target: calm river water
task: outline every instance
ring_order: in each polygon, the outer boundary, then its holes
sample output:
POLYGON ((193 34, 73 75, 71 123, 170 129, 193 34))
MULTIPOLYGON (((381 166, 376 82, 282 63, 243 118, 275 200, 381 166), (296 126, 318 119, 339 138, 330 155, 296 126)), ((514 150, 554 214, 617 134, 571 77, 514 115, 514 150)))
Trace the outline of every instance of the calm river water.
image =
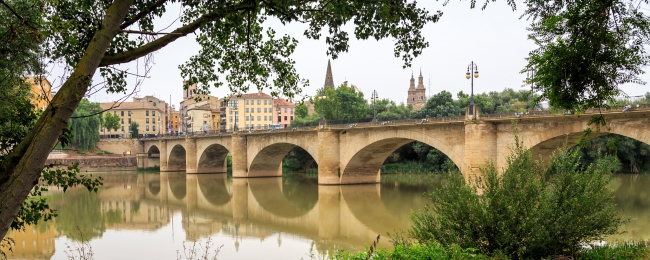
MULTIPOLYGON (((420 209, 426 205, 427 199, 421 194, 440 185, 440 179, 429 178, 426 184, 391 182, 373 185, 318 186, 316 180, 296 173, 279 178, 232 179, 224 174, 187 175, 180 173, 161 173, 151 174, 121 172, 100 174, 104 179, 104 186, 95 194, 82 189, 69 190, 65 193, 55 191, 49 194, 50 204, 57 209, 58 215, 54 220, 27 228, 25 232, 14 232, 9 235, 15 239, 14 253, 9 255, 9 259, 66 259, 70 256, 79 254, 75 249, 81 245, 81 241, 87 241, 93 253, 93 259, 179 259, 179 254, 184 260, 194 244, 200 257, 204 248, 210 242, 210 254, 219 248, 218 259, 311 259, 340 249, 363 250, 381 233, 380 246, 391 247, 386 233, 408 228, 410 211, 420 209)), ((635 240, 650 239, 650 176, 638 175, 619 175, 612 184, 619 208, 634 220, 622 227, 627 233, 609 239, 635 240)))

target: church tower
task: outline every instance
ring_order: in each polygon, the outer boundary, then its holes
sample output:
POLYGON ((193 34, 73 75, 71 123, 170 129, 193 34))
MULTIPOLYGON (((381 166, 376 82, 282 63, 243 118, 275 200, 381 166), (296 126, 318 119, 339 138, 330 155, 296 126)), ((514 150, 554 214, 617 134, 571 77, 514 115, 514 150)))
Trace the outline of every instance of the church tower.
POLYGON ((423 83, 423 77, 420 69, 420 74, 418 78, 418 84, 416 89, 413 74, 410 80, 410 85, 408 93, 407 105, 412 105, 414 110, 418 110, 424 107, 427 101, 426 94, 426 89, 423 83))
POLYGON ((329 59, 328 61, 326 76, 324 86, 324 88, 335 88, 335 86, 333 80, 331 65, 331 63, 329 59))

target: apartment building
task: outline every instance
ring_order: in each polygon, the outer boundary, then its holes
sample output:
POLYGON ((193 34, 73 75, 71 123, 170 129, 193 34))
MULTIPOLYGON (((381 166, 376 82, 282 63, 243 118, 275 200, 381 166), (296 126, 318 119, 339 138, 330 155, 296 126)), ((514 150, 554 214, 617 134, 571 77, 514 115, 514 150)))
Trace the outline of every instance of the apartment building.
POLYGON ((137 122, 139 137, 157 135, 166 133, 165 128, 165 122, 162 121, 165 117, 164 110, 164 105, 146 101, 139 100, 132 102, 124 102, 120 104, 112 102, 100 103, 100 107, 105 110, 108 110, 104 113, 112 113, 120 117, 120 127, 117 132, 101 128, 99 131, 101 136, 106 137, 121 137, 125 138, 130 137, 131 132, 130 127, 133 122, 137 122))
POLYGON ((170 112, 169 120, 171 128, 171 132, 169 133, 178 134, 180 127, 180 113, 179 111, 175 111, 173 106, 172 105, 172 109, 170 112))
POLYGON ((163 110, 163 114, 161 118, 163 125, 163 129, 161 129, 161 133, 162 132, 168 133, 170 128, 169 121, 169 113, 171 108, 169 104, 166 101, 153 96, 148 95, 141 98, 137 97, 133 97, 133 102, 148 102, 152 104, 153 106, 157 106, 161 108, 163 110))
POLYGON ((261 92, 257 93, 242 94, 241 96, 231 95, 223 104, 225 109, 220 110, 223 114, 222 127, 228 131, 247 129, 268 129, 269 125, 273 123, 273 98, 269 95, 261 92))
POLYGON ((273 103, 275 113, 273 119, 273 124, 279 124, 286 128, 290 126, 291 122, 294 118, 295 103, 284 100, 280 98, 274 100, 273 103))
POLYGON ((187 126, 188 132, 201 132, 207 129, 208 131, 219 130, 221 129, 220 118, 220 114, 219 109, 211 107, 207 105, 202 105, 204 106, 199 106, 188 109, 187 116, 187 126))

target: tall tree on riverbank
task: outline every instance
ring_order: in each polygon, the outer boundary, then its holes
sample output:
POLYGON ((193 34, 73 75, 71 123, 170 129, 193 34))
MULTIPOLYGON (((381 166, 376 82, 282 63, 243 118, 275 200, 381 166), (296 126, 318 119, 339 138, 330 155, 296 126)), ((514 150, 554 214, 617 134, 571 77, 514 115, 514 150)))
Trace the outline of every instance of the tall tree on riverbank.
POLYGON ((120 125, 120 119, 118 115, 110 112, 109 112, 107 113, 106 113, 103 120, 102 127, 109 131, 116 131, 119 129, 120 125))
POLYGON ((98 103, 92 103, 86 99, 83 99, 73 114, 69 124, 72 135, 72 143, 77 149, 89 150, 93 149, 100 138, 99 133, 100 127, 103 123, 103 119, 99 114, 102 110, 98 103))

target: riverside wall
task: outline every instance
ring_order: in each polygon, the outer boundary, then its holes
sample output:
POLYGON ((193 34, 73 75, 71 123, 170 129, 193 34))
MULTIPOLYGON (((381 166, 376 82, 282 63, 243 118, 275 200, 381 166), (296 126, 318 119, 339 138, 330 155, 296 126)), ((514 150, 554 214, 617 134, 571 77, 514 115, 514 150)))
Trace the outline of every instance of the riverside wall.
POLYGON ((51 158, 47 159, 46 164, 56 164, 64 167, 73 165, 74 163, 78 163, 81 171, 97 172, 98 171, 123 171, 136 170, 137 164, 137 160, 135 156, 124 156, 126 157, 121 156, 89 156, 70 158, 51 158))

